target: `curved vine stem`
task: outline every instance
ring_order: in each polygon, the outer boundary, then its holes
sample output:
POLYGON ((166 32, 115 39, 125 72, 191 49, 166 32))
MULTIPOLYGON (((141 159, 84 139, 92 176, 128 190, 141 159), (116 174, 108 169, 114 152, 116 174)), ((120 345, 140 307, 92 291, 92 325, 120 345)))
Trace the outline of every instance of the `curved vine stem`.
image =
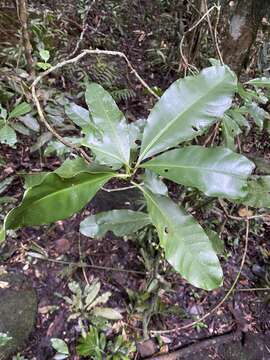
POLYGON ((80 54, 75 57, 63 61, 53 66, 35 78, 31 86, 33 100, 36 106, 40 119, 44 124, 49 131, 62 143, 66 146, 80 153, 81 156, 88 162, 92 161, 91 160, 90 156, 82 149, 63 138, 47 121, 38 98, 36 88, 38 83, 45 77, 51 73, 67 65, 77 63, 87 55, 99 55, 116 56, 124 59, 130 71, 134 74, 137 79, 148 91, 150 93, 156 98, 159 99, 159 97, 143 79, 134 68, 129 60, 125 54, 121 52, 116 51, 98 50, 100 49, 92 50, 84 49, 80 54))
MULTIPOLYGON (((190 28, 184 33, 180 42, 179 51, 180 51, 180 55, 183 61, 185 69, 189 69, 197 71, 196 67, 190 64, 189 64, 188 60, 184 54, 183 49, 184 42, 186 35, 195 29, 199 24, 205 20, 205 17, 207 20, 210 28, 210 32, 213 33, 213 41, 221 64, 224 64, 223 61, 221 53, 218 45, 217 36, 217 26, 219 21, 220 13, 220 6, 216 5, 213 5, 212 7, 208 9, 207 5, 206 7, 206 11, 198 21, 190 28), (218 14, 217 19, 215 26, 214 33, 213 31, 209 15, 213 10, 217 10, 218 14)), ((181 66, 181 62, 179 68, 180 71, 181 66)))

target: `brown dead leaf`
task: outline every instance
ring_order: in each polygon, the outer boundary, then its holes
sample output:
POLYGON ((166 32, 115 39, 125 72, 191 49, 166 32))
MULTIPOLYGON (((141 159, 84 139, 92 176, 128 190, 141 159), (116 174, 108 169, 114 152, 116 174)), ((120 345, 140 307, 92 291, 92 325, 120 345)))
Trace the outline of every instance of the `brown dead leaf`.
POLYGON ((0 289, 10 288, 8 287, 10 287, 9 283, 4 281, 0 281, 0 289))
POLYGON ((254 215, 254 213, 250 210, 246 208, 240 208, 238 211, 239 216, 242 217, 250 217, 254 215))

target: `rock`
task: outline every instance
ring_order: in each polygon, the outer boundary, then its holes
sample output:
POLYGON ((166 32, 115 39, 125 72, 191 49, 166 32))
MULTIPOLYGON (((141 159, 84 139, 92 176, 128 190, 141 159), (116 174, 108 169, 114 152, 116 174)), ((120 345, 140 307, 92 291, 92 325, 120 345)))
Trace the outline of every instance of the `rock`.
POLYGON ((71 243, 68 239, 64 238, 59 238, 55 243, 55 248, 56 252, 60 255, 63 255, 67 253, 70 249, 71 245, 71 243))
POLYGON ((37 298, 35 290, 32 287, 28 279, 23 274, 8 273, 0 274, 0 332, 8 335, 11 339, 5 345, 1 347, 0 354, 0 360, 8 360, 13 353, 15 353, 21 349, 33 329, 37 312, 37 298))
POLYGON ((145 358, 150 356, 154 354, 158 351, 158 347, 155 341, 151 339, 147 339, 149 340, 146 340, 137 344, 137 349, 139 353, 141 358, 145 358))
POLYGON ((220 346, 218 353, 224 360, 270 360, 269 348, 270 350, 270 334, 266 335, 267 334, 254 334, 250 333, 245 335, 243 343, 241 342, 233 342, 230 344, 220 346))

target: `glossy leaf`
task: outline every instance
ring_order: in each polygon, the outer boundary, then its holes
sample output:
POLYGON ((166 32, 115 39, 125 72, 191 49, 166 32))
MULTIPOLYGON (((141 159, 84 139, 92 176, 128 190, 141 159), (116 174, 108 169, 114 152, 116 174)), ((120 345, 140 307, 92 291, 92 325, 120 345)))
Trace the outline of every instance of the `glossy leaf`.
POLYGON ((25 226, 48 224, 55 221, 64 219, 72 215, 78 211, 90 201, 96 193, 108 180, 115 175, 112 173, 105 173, 95 174, 81 173, 71 178, 64 179, 54 173, 49 173, 39 185, 29 188, 25 193, 21 204, 10 212, 5 219, 4 226, 6 230, 10 229, 14 229, 25 226))
MULTIPOLYGON (((81 157, 78 157, 74 159, 69 159, 65 160, 63 164, 53 172, 58 175, 62 178, 66 178, 66 179, 74 177, 81 173, 89 173, 93 174, 104 173, 111 173, 111 169, 103 166, 97 165, 93 163, 89 164, 81 157)), ((38 173, 24 175, 25 184, 25 188, 27 189, 34 186, 40 185, 49 173, 50 172, 36 172, 38 173)))
POLYGON ((0 143, 5 144, 6 144, 12 147, 16 144, 17 140, 17 137, 15 131, 8 125, 4 125, 4 126, 0 128, 0 143))
POLYGON ((236 88, 236 76, 227 67, 217 66, 204 69, 199 75, 178 80, 171 85, 151 111, 144 131, 139 161, 141 161, 153 155, 177 145, 178 143, 192 139, 202 133, 219 118, 221 118, 226 110, 231 106, 232 101, 232 97, 236 88))
POLYGON ((67 344, 62 339, 56 338, 51 338, 52 347, 58 352, 62 354, 70 355, 69 354, 69 352, 67 344))
POLYGON ((78 126, 83 129, 86 128, 94 129, 94 126, 91 121, 88 110, 74 103, 69 103, 69 104, 65 106, 65 112, 68 117, 78 126))
POLYGON ((152 171, 151 171, 147 169, 146 168, 145 173, 143 176, 144 186, 148 188, 151 191, 156 194, 164 195, 168 195, 168 188, 158 175, 152 171))
POLYGON ((69 159, 65 160, 63 164, 53 172, 57 173, 56 174, 63 178, 70 178, 84 172, 93 174, 104 173, 111 173, 111 169, 107 167, 99 165, 94 163, 88 164, 83 158, 79 157, 78 157, 74 159, 69 159))
POLYGON ((109 93, 103 89, 99 84, 88 84, 85 96, 86 100, 88 106, 94 123, 101 133, 98 137, 95 133, 88 132, 83 144, 91 148, 91 149, 101 163, 121 167, 122 164, 129 164, 130 150, 129 129, 125 119, 122 113, 109 93))
POLYGON ((247 192, 247 179, 255 165, 245 157, 225 148, 205 148, 201 146, 189 146, 184 148, 169 151, 141 165, 142 167, 147 168, 179 184, 197 188, 209 196, 214 196, 225 197, 233 199, 243 198, 247 192))
POLYGON ((147 225, 151 222, 148 214, 142 212, 123 209, 119 210, 114 210, 106 212, 102 212, 98 214, 89 216, 81 222, 80 227, 80 231, 83 235, 88 236, 93 238, 100 237, 104 236, 108 231, 112 231, 116 236, 123 236, 128 235, 137 231, 147 225))
POLYGON ((23 102, 19 104, 10 112, 8 117, 9 119, 21 116, 26 114, 32 110, 31 105, 25 102, 23 102))
POLYGON ((41 184, 45 178, 49 173, 50 172, 36 172, 38 173, 31 174, 27 174, 23 175, 24 181, 24 185, 25 189, 36 186, 41 184))
POLYGON ((248 183, 248 193, 246 197, 241 203, 250 206, 257 208, 270 208, 270 176, 261 176, 254 180, 250 180, 248 183))
POLYGON ((165 252, 165 256, 168 262, 188 281, 195 286, 207 290, 211 290, 218 287, 222 284, 222 270, 217 257, 210 241, 205 232, 192 216, 188 214, 168 197, 154 194, 144 189, 144 194, 147 202, 149 214, 158 233, 161 245, 165 252))

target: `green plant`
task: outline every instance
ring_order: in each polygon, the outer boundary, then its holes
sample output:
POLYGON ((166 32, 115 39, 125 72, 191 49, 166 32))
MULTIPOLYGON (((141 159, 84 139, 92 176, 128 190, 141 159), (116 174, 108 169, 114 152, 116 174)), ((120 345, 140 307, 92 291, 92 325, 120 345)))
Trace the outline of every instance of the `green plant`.
POLYGON ((51 341, 52 346, 57 352, 54 357, 53 359, 58 360, 62 360, 68 358, 70 354, 69 351, 68 347, 65 341, 61 339, 57 338, 52 338, 51 341))
POLYGON ((12 360, 28 360, 28 359, 21 355, 20 354, 19 352, 17 355, 16 353, 16 355, 12 357, 12 360))
POLYGON ((270 84, 269 79, 265 78, 251 79, 246 84, 249 88, 245 88, 242 84, 238 84, 237 92, 239 97, 238 103, 226 112, 222 124, 222 132, 225 145, 232 150, 235 150, 235 138, 243 132, 248 133, 252 127, 252 123, 248 121, 250 117, 260 131, 265 130, 269 132, 269 123, 270 115, 264 108, 268 101, 268 94, 264 92, 265 87, 269 93, 270 84))
POLYGON ((136 350, 134 343, 124 339, 124 337, 120 335, 113 341, 112 340, 108 342, 107 341, 105 334, 94 327, 90 327, 90 328, 87 334, 79 339, 79 343, 77 346, 77 351, 79 355, 84 356, 91 356, 92 359, 99 360, 105 359, 108 360, 127 360, 131 358, 131 356, 136 350))
POLYGON ((117 310, 107 307, 102 306, 107 303, 111 295, 111 292, 106 292, 99 296, 101 286, 100 282, 96 279, 89 285, 87 284, 83 290, 78 283, 74 281, 69 283, 68 286, 72 294, 71 297, 65 296, 64 298, 68 305, 71 313, 68 320, 78 319, 82 329, 83 329, 82 321, 87 320, 91 320, 95 317, 101 317, 105 319, 112 320, 120 320, 122 317, 120 313, 117 310))
MULTIPOLYGON (((65 113, 82 129, 84 146, 90 150, 93 157, 93 164, 88 164, 83 158, 68 159, 55 171, 31 178, 31 186, 26 191, 21 204, 6 215, 1 236, 4 240, 6 230, 51 223, 69 217, 84 207, 110 179, 124 180, 141 191, 144 196, 147 212, 119 209, 104 213, 92 215, 84 220, 81 225, 81 231, 85 236, 100 237, 110 230, 119 236, 134 232, 141 228, 154 225, 167 260, 183 277, 193 285, 208 290, 214 289, 222 284, 223 276, 218 258, 210 240, 200 224, 182 206, 175 203, 164 190, 163 178, 184 186, 195 188, 209 197, 224 198, 237 203, 250 204, 252 198, 262 196, 254 188, 261 185, 251 175, 255 167, 254 163, 244 156, 224 147, 207 148, 199 145, 189 145, 189 142, 206 132, 210 126, 222 120, 225 112, 231 107, 234 94, 237 89, 237 77, 228 67, 216 65, 205 69, 198 75, 177 80, 167 89, 151 111, 141 135, 141 128, 134 123, 129 124, 110 95, 98 84, 87 84, 85 98, 90 111, 75 104, 68 105, 65 113)), ((269 193, 265 192, 264 197, 269 199, 269 193)))
POLYGON ((134 343, 124 339, 123 335, 119 335, 115 340, 116 341, 109 341, 107 347, 107 351, 110 353, 107 353, 106 359, 111 360, 128 360, 132 357, 130 356, 135 353, 136 349, 136 347, 134 343))
POLYGON ((4 346, 11 340, 12 340, 12 337, 8 336, 8 334, 4 333, 0 333, 0 348, 4 346))
POLYGON ((0 105, 0 143, 9 145, 13 148, 17 141, 17 138, 15 130, 26 135, 30 135, 29 129, 35 131, 39 131, 39 125, 34 117, 29 114, 31 110, 31 106, 26 102, 22 102, 17 105, 8 113, 6 109, 0 105), (19 119, 19 122, 15 121, 19 119))
POLYGON ((79 339, 79 343, 77 346, 77 351, 79 355, 84 356, 90 356, 94 359, 98 360, 102 360, 104 358, 103 356, 106 344, 106 338, 104 333, 103 332, 99 332, 97 328, 91 326, 87 334, 79 339))
POLYGON ((48 50, 42 49, 39 51, 39 55, 42 61, 43 62, 37 62, 36 66, 37 64, 38 69, 45 70, 49 69, 51 66, 48 62, 48 61, 50 58, 50 52, 48 50))

